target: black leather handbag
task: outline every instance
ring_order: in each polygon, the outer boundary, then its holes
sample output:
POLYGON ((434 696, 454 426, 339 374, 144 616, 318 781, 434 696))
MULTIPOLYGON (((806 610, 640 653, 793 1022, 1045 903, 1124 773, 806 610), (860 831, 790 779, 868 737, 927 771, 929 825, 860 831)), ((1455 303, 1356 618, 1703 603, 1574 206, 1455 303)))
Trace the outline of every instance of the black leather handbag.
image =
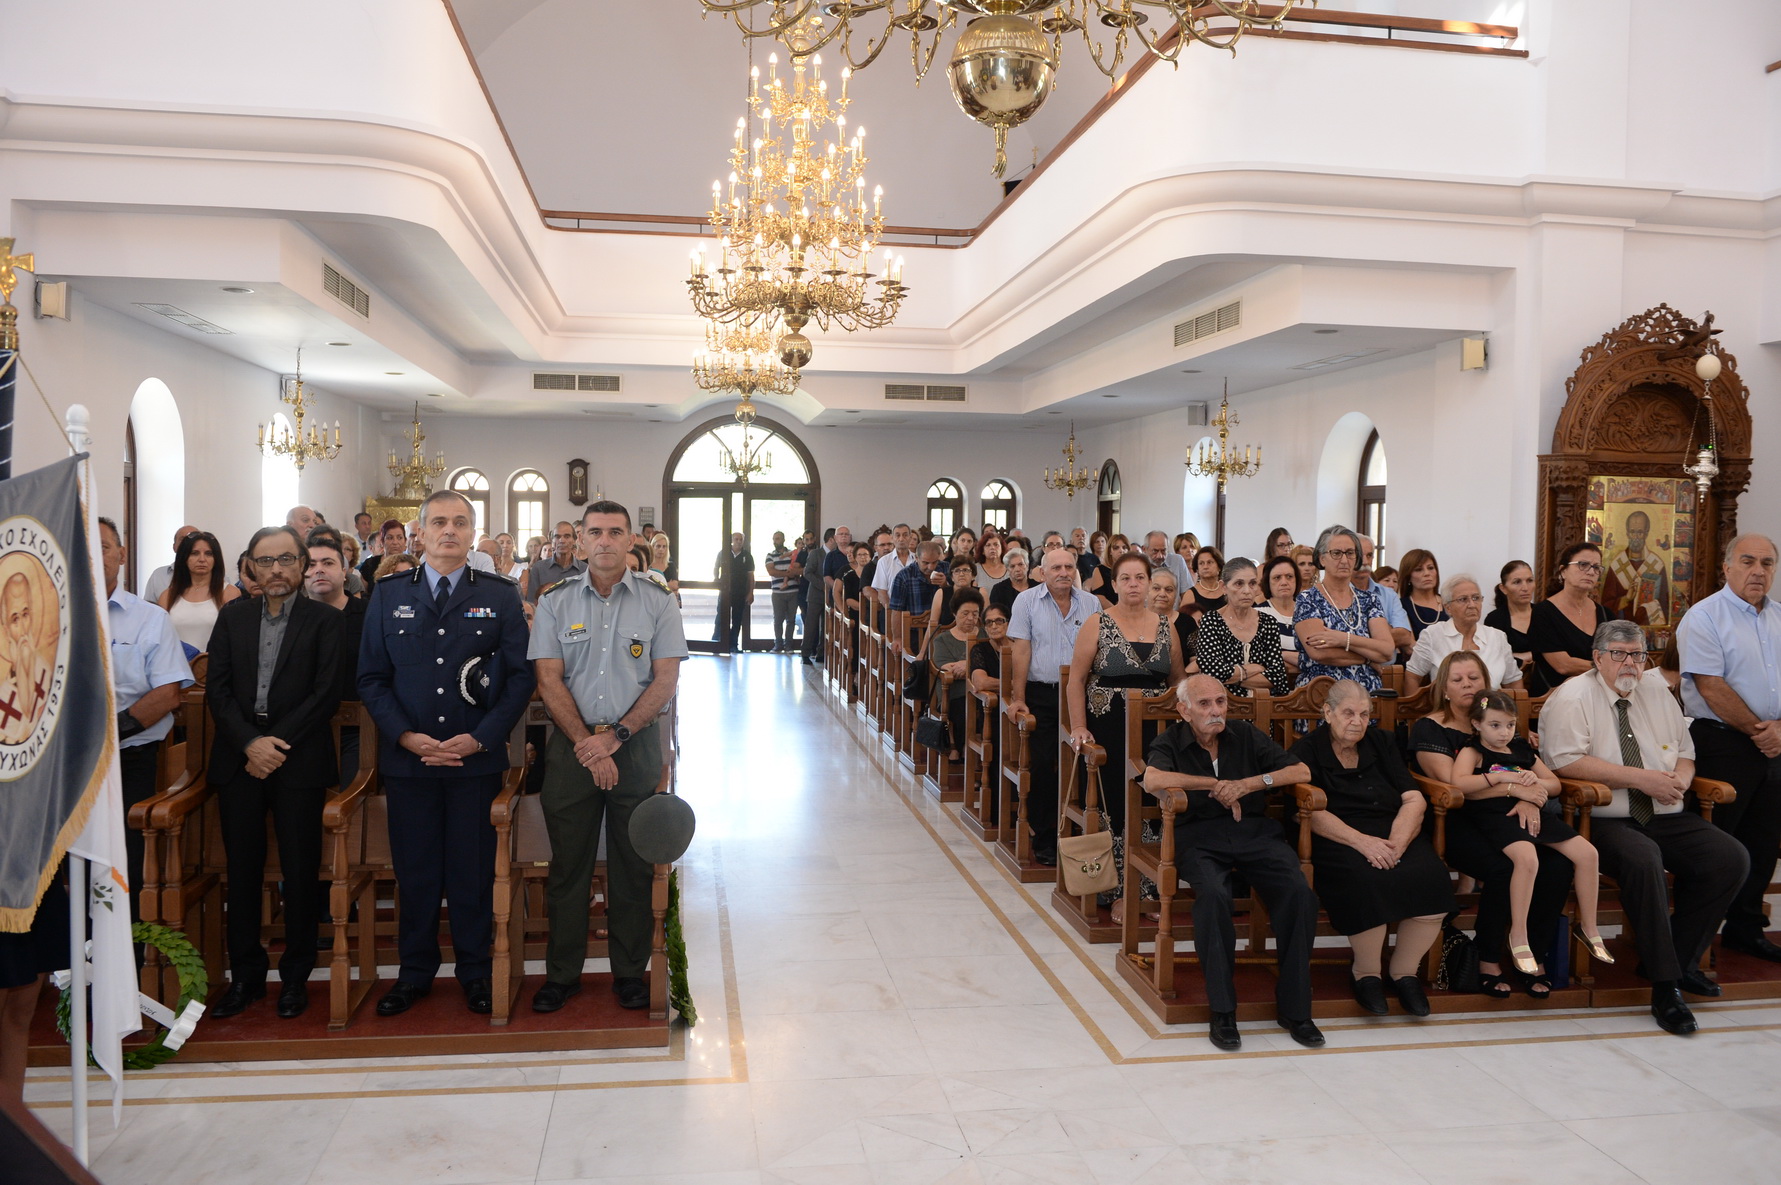
POLYGON ((930 665, 926 659, 917 659, 910 664, 902 689, 902 697, 907 700, 918 701, 926 699, 929 695, 932 679, 930 665))
POLYGON ((916 744, 926 749, 938 750, 948 746, 948 730, 947 721, 930 706, 918 719, 915 728, 914 737, 916 744))

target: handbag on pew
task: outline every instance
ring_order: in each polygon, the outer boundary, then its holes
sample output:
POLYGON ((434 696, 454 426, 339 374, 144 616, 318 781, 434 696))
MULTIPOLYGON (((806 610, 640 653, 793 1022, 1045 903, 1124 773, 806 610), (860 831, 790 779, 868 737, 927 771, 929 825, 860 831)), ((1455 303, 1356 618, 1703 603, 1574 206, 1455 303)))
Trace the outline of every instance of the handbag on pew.
POLYGON ((940 750, 948 746, 948 732, 947 721, 934 710, 931 704, 917 720, 914 733, 914 738, 917 745, 930 750, 940 750))
POLYGON ((1476 993, 1482 990, 1479 967, 1480 958, 1475 941, 1449 920, 1442 923, 1442 955, 1433 984, 1434 988, 1464 993, 1476 993))
POLYGON ((1093 833, 1060 838, 1057 844, 1059 868, 1063 876, 1065 890, 1071 897, 1113 892, 1119 886, 1119 875, 1113 856, 1113 835, 1112 830, 1104 829, 1093 833))
POLYGON ((912 660, 902 688, 902 697, 907 700, 918 701, 928 698, 931 678, 930 666, 926 659, 912 660))

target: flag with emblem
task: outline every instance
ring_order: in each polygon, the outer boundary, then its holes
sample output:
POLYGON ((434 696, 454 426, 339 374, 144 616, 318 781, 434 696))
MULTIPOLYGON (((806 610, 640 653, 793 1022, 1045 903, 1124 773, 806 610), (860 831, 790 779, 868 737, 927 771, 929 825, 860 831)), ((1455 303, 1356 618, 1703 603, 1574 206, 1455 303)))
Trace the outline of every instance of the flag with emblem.
POLYGON ((94 522, 81 485, 82 455, 0 482, 0 931, 27 932, 42 896, 69 851, 90 861, 86 905, 91 917, 93 1055, 114 1079, 122 1074, 122 1037, 140 1027, 131 939, 122 805, 105 602, 94 522))

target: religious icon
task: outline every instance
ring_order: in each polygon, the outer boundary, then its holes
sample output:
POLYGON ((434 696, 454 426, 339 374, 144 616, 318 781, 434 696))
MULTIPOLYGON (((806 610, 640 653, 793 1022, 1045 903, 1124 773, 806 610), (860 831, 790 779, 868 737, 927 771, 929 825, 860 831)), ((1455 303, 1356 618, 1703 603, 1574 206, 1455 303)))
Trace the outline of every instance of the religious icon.
POLYGON ((588 500, 589 480, 589 462, 583 459, 574 459, 569 462, 568 498, 571 504, 579 507, 585 505, 588 500))
POLYGON ((1603 487, 1602 503, 1588 511, 1585 536, 1603 548, 1604 572, 1598 587, 1599 600, 1614 616, 1631 621, 1652 630, 1669 630, 1690 602, 1693 571, 1691 546, 1694 535, 1693 500, 1677 501, 1677 479, 1625 478, 1608 476, 1591 481, 1603 487))
MULTIPOLYGON (((22 774, 41 752, 54 723, 66 658, 63 636, 63 599, 49 570, 36 550, 0 545, 0 750, 20 747, 0 758, 0 780, 22 774)), ((21 542, 22 528, 0 533, 0 538, 21 542)))

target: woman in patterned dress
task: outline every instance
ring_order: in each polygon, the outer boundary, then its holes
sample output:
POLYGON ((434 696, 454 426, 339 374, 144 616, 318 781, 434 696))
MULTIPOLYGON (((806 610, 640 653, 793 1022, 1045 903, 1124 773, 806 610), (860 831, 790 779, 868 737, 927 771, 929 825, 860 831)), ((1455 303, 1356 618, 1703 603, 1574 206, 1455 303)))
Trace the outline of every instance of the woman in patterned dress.
POLYGON ((1220 680, 1232 696, 1247 697, 1257 690, 1285 696, 1293 687, 1293 677, 1286 667, 1281 646, 1280 626, 1272 616, 1259 612, 1255 606, 1261 595, 1260 580, 1254 563, 1243 557, 1235 557, 1225 564, 1221 576, 1228 595, 1225 607, 1202 615, 1197 642, 1197 657, 1201 671, 1220 680))
POLYGON ((1355 588, 1351 580, 1361 550, 1356 532, 1340 524, 1323 530, 1315 549, 1323 578, 1297 597, 1294 622, 1302 653, 1298 680, 1301 685, 1321 675, 1357 682, 1371 694, 1383 686, 1380 673, 1371 663, 1390 664, 1397 651, 1376 590, 1355 588))

